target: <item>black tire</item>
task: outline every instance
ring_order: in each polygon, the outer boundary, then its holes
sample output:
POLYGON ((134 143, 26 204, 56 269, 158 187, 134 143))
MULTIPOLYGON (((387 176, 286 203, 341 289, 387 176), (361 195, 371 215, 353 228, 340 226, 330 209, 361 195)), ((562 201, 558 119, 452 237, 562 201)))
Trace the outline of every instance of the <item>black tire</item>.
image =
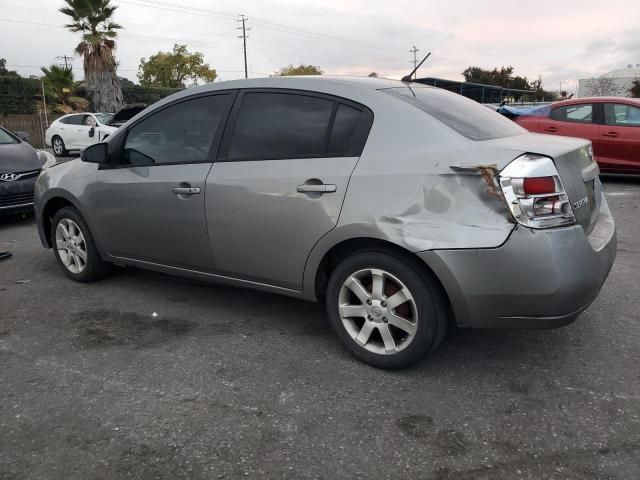
POLYGON ((333 328, 340 340, 355 357, 375 367, 385 369, 399 369, 406 368, 418 362, 435 349, 444 337, 448 321, 448 315, 446 305, 441 288, 436 280, 409 260, 397 255, 375 250, 358 252, 342 261, 331 274, 328 284, 326 298, 327 313, 333 328), (389 273, 402 282, 412 295, 417 312, 416 331, 410 343, 404 349, 392 354, 375 353, 366 349, 351 336, 341 318, 339 309, 340 299, 340 292, 345 281, 356 272, 368 269, 379 269, 389 273))
POLYGON ((56 135, 52 138, 52 149, 55 156, 60 157, 64 157, 68 155, 68 150, 67 150, 63 140, 60 136, 56 135), (60 142, 61 148, 62 149, 57 149, 58 151, 57 152, 55 146, 58 141, 60 142))
POLYGON ((100 255, 97 249, 91 233, 86 223, 76 208, 68 206, 57 211, 52 220, 51 235, 54 253, 58 262, 67 276, 75 281, 84 283, 95 281, 100 279, 112 271, 113 265, 103 260, 100 255), (56 243, 56 231, 60 222, 65 220, 70 220, 76 224, 81 232, 84 239, 83 243, 86 254, 86 261, 83 270, 74 274, 64 263, 58 250, 56 243))

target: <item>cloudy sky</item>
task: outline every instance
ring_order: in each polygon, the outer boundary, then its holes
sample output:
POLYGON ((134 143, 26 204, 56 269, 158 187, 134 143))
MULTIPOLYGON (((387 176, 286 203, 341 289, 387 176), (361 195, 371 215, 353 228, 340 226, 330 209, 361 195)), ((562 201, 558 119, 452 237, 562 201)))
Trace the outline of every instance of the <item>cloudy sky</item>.
MULTIPOLYGON (((250 76, 265 76, 284 65, 301 63, 318 65, 328 74, 348 74, 365 75, 373 71, 382 76, 399 78, 411 70, 409 50, 413 44, 420 50, 419 55, 434 52, 419 74, 461 80, 461 73, 469 64, 489 68, 513 64, 516 74, 536 79, 540 74, 547 89, 557 90, 560 84, 570 92, 575 91, 578 78, 588 78, 631 63, 640 65, 640 2, 632 0, 577 0, 524 2, 509 0, 424 0, 420 2, 405 0, 246 0, 223 1, 203 0, 111 0, 119 7, 115 19, 123 25, 118 44, 119 74, 135 81, 140 58, 180 43, 203 53, 207 62, 216 69, 223 81, 243 76, 242 40, 237 37, 238 13, 248 16, 248 55, 250 76)), ((10 67, 24 75, 39 74, 39 66, 59 62, 57 56, 72 55, 80 36, 64 30, 65 16, 57 12, 63 0, 0 0, 0 58, 5 58, 10 67)), ((82 78, 82 62, 76 57, 73 63, 76 78, 82 78)))

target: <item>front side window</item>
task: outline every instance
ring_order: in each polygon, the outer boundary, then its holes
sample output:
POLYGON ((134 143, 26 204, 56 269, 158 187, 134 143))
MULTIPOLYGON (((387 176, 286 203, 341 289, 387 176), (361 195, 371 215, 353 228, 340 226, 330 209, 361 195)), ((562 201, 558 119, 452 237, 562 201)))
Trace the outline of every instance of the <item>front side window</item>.
POLYGON ((640 126, 640 108, 631 105, 623 104, 611 104, 607 103, 605 106, 605 122, 607 125, 624 126, 640 126))
POLYGON ((266 159, 295 158, 326 155, 328 133, 334 102, 323 98, 305 95, 282 93, 249 92, 244 95, 238 114, 228 153, 229 159, 266 159))
POLYGON ((391 95, 418 108, 458 133, 471 140, 481 141, 507 137, 524 134, 525 130, 514 122, 482 105, 461 95, 437 88, 431 87, 415 87, 398 87, 382 89, 380 91, 391 95))
POLYGON ((97 126, 97 124, 96 120, 93 116, 89 115, 85 115, 83 121, 83 125, 86 126, 93 127, 97 126))
POLYGON ((554 120, 581 123, 592 123, 593 119, 593 106, 590 104, 579 104, 577 105, 570 105, 558 107, 552 110, 551 117, 554 120))
POLYGON ((209 152, 215 133, 226 116, 232 97, 231 93, 197 98, 181 102, 165 108, 136 124, 128 132, 120 163, 127 165, 149 165, 203 162, 209 160, 209 152))

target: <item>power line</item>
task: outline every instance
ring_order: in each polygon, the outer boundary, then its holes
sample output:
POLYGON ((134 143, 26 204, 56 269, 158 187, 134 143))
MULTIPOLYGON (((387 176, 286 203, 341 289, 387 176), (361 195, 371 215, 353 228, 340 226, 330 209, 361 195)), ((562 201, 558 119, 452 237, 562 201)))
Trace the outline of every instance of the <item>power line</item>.
POLYGON ((64 66, 65 70, 69 70, 72 69, 68 66, 73 62, 73 57, 70 57, 66 55, 61 55, 63 56, 56 56, 55 58, 58 60, 64 59, 64 66))

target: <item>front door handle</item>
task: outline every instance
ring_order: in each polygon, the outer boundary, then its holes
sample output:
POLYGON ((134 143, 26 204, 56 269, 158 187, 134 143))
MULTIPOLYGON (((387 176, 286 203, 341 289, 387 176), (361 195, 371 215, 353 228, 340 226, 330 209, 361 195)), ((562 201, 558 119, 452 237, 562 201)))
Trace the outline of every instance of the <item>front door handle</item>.
POLYGON ((336 185, 332 184, 303 184, 296 187, 297 192, 302 193, 331 193, 337 191, 336 185))
POLYGON ((615 138, 619 136, 619 133, 615 132, 610 132, 603 134, 603 136, 613 138, 615 138))
POLYGON ((546 127, 548 128, 544 128, 543 130, 549 132, 557 132, 558 130, 558 128, 556 127, 546 127))
POLYGON ((173 187, 172 189, 172 193, 179 195, 185 195, 200 194, 201 190, 199 187, 173 187))

